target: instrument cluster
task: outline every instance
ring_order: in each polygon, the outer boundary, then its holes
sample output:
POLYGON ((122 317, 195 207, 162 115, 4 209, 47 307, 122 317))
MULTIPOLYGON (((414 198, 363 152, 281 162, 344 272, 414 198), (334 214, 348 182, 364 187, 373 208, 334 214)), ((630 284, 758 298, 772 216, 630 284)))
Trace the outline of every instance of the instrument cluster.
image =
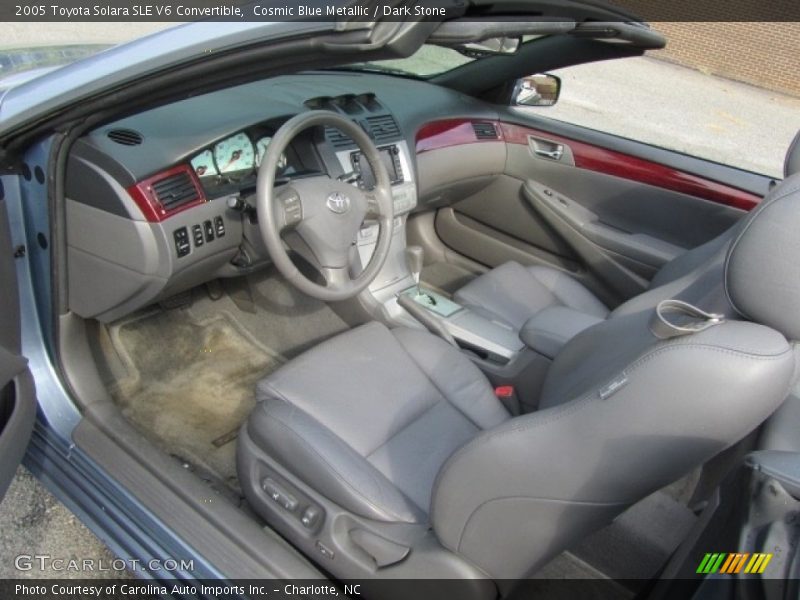
MULTIPOLYGON (((260 165, 263 157, 272 139, 271 135, 263 135, 254 141, 248 133, 241 131, 216 143, 211 147, 199 153, 191 159, 191 166, 202 182, 210 178, 221 180, 227 183, 240 181, 254 174, 260 165)), ((281 155, 278 165, 279 172, 283 173, 289 167, 286 152, 281 155)))

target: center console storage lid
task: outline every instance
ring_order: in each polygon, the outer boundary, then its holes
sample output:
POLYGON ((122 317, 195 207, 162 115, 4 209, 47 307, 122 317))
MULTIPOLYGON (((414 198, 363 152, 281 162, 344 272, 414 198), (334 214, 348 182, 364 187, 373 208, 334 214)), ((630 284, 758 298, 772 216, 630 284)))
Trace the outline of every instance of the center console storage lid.
POLYGON ((520 332, 519 337, 528 347, 545 356, 552 359, 556 356, 566 342, 582 331, 604 320, 599 317, 591 315, 563 306, 552 306, 542 310, 526 322, 520 332))

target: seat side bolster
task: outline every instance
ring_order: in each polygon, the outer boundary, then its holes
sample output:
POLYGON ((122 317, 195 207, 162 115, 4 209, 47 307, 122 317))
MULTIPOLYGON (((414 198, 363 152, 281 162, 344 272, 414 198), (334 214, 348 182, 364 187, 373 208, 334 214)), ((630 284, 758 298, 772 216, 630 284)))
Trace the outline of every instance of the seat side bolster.
POLYGON ((412 523, 427 522, 426 512, 418 507, 392 484, 388 479, 364 458, 328 429, 304 412, 281 399, 276 392, 276 397, 263 400, 253 413, 247 424, 247 431, 261 449, 306 483, 340 506, 364 517, 381 521, 412 523))
POLYGON ((546 410, 512 419, 478 436, 452 455, 440 472, 433 490, 431 521, 441 543, 498 579, 524 577, 583 536, 601 527, 629 505, 677 479, 739 440, 758 426, 784 401, 794 377, 794 356, 788 344, 778 333, 752 323, 727 323, 693 336, 654 345, 585 394, 546 410), (508 552, 496 553, 486 539, 501 539, 508 552), (614 392, 601 400, 599 391, 620 378, 614 392))

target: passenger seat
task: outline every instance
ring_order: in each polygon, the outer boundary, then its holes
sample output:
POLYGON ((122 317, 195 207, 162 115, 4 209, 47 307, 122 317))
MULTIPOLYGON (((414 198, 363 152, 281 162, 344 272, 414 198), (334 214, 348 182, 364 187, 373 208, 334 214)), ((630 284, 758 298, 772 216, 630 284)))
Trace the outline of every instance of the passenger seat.
MULTIPOLYGON (((491 320, 505 324, 519 332, 528 320, 547 308, 558 306, 566 307, 590 316, 605 319, 612 312, 595 295, 569 274, 552 267, 544 266, 525 266, 512 260, 495 268, 472 281, 457 291, 454 296, 456 301, 491 320)), ((656 290, 685 277, 704 271, 707 263, 726 251, 729 243, 739 228, 738 223, 719 236, 706 243, 680 255, 662 267, 651 280, 649 289, 620 306, 614 312, 630 312, 631 308, 645 304, 650 307, 655 306, 659 301, 669 297, 671 292, 665 288, 663 294, 659 294, 656 290)), ((798 132, 787 153, 784 165, 784 178, 800 171, 800 132, 798 132)))

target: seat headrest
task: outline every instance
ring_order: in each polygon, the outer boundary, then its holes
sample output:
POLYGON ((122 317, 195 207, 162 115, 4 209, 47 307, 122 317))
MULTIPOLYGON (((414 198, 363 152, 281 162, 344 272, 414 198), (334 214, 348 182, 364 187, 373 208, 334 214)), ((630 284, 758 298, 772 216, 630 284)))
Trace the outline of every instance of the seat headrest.
POLYGON ((784 178, 787 178, 799 172, 800 172, 800 132, 799 130, 791 143, 785 157, 784 168, 784 178))
POLYGON ((800 172, 781 182, 745 220, 739 234, 731 243, 725 262, 725 290, 731 304, 742 316, 780 331, 790 340, 800 340, 800 172))

